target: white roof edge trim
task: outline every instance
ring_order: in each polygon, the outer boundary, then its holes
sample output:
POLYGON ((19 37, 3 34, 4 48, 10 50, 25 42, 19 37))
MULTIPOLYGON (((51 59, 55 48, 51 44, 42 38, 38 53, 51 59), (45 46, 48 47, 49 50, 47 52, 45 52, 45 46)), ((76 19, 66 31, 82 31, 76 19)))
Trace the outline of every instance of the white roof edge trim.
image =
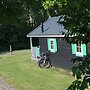
POLYGON ((32 36, 28 36, 27 34, 27 37, 65 37, 65 35, 42 35, 32 36))

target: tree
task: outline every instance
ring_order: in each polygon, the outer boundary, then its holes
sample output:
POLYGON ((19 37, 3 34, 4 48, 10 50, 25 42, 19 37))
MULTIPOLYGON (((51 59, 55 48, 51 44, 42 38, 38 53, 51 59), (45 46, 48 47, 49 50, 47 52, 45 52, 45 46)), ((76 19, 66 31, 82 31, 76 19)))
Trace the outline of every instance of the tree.
POLYGON ((1 39, 0 45, 0 49, 1 47, 0 51, 6 51, 8 50, 8 46, 11 44, 13 44, 13 49, 20 49, 27 48, 29 46, 28 43, 28 39, 26 38, 26 34, 30 32, 32 30, 39 24, 40 24, 42 20, 41 19, 42 17, 45 19, 43 19, 44 21, 47 17, 47 16, 46 12, 42 6, 42 1, 44 0, 0 0, 0 13, 1 11, 0 16, 0 41, 1 39), (27 44, 27 45, 25 44, 26 42, 27 44), (41 15, 45 15, 43 16, 41 15))
POLYGON ((0 45, 0 49, 1 47, 0 52, 4 51, 8 51, 9 49, 9 45, 12 45, 12 49, 14 50, 21 49, 29 48, 29 41, 28 43, 29 38, 26 37, 27 33, 29 33, 31 29, 32 28, 28 29, 27 25, 25 25, 25 23, 22 25, 17 27, 14 25, 1 25, 0 28, 0 42, 1 40, 0 45))
MULTIPOLYGON (((88 42, 90 42, 90 7, 88 3, 90 2, 89 0, 78 0, 80 1, 76 0, 72 1, 73 0, 66 0, 68 1, 64 3, 62 8, 62 12, 64 16, 64 21, 62 23, 64 26, 66 30, 67 28, 66 38, 65 38, 67 42, 72 43, 70 42, 77 43, 79 41, 83 43, 86 43, 87 46, 88 42), (72 36, 73 34, 74 38, 70 38, 68 37, 72 36)), ((69 90, 77 90, 77 89, 81 90, 85 90, 86 87, 87 89, 90 84, 90 55, 88 55, 82 58, 79 57, 77 58, 72 59, 72 61, 74 64, 73 68, 72 66, 73 76, 77 77, 76 78, 76 80, 72 83, 68 89, 69 90)))
POLYGON ((59 15, 61 14, 61 10, 62 4, 60 0, 46 0, 42 2, 42 5, 47 12, 48 16, 52 16, 59 15))
POLYGON ((21 0, 0 0, 0 22, 1 24, 5 23, 3 24, 7 23, 14 22, 12 23, 16 22, 19 16, 25 13, 24 1, 22 4, 21 0))
MULTIPOLYGON (((63 24, 64 28, 68 31, 61 33, 64 34, 65 34, 65 41, 69 43, 78 43, 78 41, 84 43, 88 44, 90 41, 90 4, 89 6, 90 0, 54 0, 54 1, 53 5, 50 3, 52 5, 48 5, 47 7, 47 1, 51 2, 49 1, 51 0, 45 0, 44 5, 46 8, 44 9, 48 9, 47 10, 54 7, 53 6, 56 3, 57 3, 58 7, 60 3, 61 7, 60 5, 61 9, 61 13, 59 15, 62 13, 64 19, 65 20, 59 23, 63 24), (74 36, 72 37, 70 39, 70 36, 74 36)), ((76 80, 72 83, 68 89, 69 90, 85 90, 86 87, 87 89, 90 84, 90 55, 87 55, 87 56, 80 58, 80 57, 72 59, 72 61, 74 64, 73 68, 72 66, 73 76, 77 77, 76 78, 76 80)))
MULTIPOLYGON (((36 0, 0 0, 0 23, 3 24, 10 24, 8 23, 12 24, 12 22, 15 23, 17 23, 20 18, 21 17, 26 15, 28 17, 29 14, 33 16, 31 12, 32 7, 32 4, 35 8, 36 0)), ((34 10, 32 12, 36 12, 34 10)))
MULTIPOLYGON (((89 33, 90 35, 90 6, 89 4, 90 0, 78 0, 80 1, 76 0, 72 1, 73 0, 52 0, 54 1, 49 0, 45 0, 43 3, 44 8, 48 11, 49 10, 55 7, 56 4, 59 8, 56 8, 56 11, 60 12, 56 15, 63 15, 64 20, 63 22, 59 22, 63 24, 65 29, 67 30, 66 37, 69 37, 71 34, 71 36, 73 35, 77 36, 75 40, 74 40, 75 42, 79 40, 86 42, 85 41, 88 43, 89 39, 88 38, 90 37, 89 33)), ((70 39, 69 40, 70 42, 70 39)))
POLYGON ((66 37, 69 37, 71 35, 72 36, 73 35, 77 37, 73 40, 73 39, 72 37, 72 41, 76 42, 81 41, 85 43, 88 43, 89 42, 90 34, 89 36, 90 32, 90 7, 88 3, 89 2, 90 2, 89 0, 78 0, 80 1, 76 0, 72 1, 73 0, 68 0, 61 6, 63 6, 62 9, 62 13, 64 16, 64 21, 61 23, 64 25, 65 29, 67 29, 66 37))

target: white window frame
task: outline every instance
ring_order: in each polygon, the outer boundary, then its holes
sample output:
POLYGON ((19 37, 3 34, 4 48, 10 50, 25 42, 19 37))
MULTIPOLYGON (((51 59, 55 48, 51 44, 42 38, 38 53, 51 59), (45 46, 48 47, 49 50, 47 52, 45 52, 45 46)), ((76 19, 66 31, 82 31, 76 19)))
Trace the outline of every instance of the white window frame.
POLYGON ((50 49, 53 53, 54 51, 54 39, 52 39, 54 38, 50 39, 50 49), (51 41, 53 41, 53 50, 51 47, 51 41))
POLYGON ((75 44, 76 53, 76 57, 77 56, 83 57, 83 46, 81 42, 81 52, 78 52, 77 49, 77 44, 75 44))

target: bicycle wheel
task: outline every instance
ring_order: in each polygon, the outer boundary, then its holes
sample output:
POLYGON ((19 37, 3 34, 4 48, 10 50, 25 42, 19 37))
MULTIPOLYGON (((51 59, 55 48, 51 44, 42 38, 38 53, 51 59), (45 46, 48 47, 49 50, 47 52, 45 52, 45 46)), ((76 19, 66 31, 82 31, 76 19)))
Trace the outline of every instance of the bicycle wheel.
POLYGON ((51 62, 50 61, 46 61, 45 65, 47 69, 48 68, 51 67, 51 62))
POLYGON ((41 68, 45 67, 44 60, 40 60, 39 63, 39 67, 41 68))

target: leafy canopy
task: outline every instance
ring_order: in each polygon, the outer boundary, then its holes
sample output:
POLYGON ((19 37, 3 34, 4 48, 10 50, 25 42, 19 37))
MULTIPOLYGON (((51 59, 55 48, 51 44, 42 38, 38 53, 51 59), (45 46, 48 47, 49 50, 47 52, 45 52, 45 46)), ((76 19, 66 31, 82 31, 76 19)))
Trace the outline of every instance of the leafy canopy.
MULTIPOLYGON (((64 16, 64 21, 62 23, 64 26, 66 30, 67 28, 68 32, 66 33, 66 37, 69 37, 71 35, 72 36, 73 35, 77 37, 73 39, 72 37, 73 40, 71 41, 78 42, 76 41, 81 41, 85 43, 88 43, 90 39, 89 40, 90 36, 89 33, 90 35, 90 5, 89 4, 90 0, 78 0, 80 1, 76 0, 67 0, 65 4, 64 2, 62 9, 62 13, 64 16)), ((70 40, 69 41, 70 43, 70 40)))
POLYGON ((0 0, 0 23, 3 24, 11 24, 13 23, 11 22, 16 23, 24 17, 29 20, 30 17, 34 18, 36 21, 40 21, 41 15, 40 11, 41 12, 42 10, 45 14, 45 12, 42 6, 42 1, 44 0, 0 0))
POLYGON ((61 23, 65 26, 64 27, 67 31, 66 35, 65 33, 66 37, 66 42, 72 43, 70 42, 76 42, 80 40, 81 41, 85 43, 88 43, 89 42, 90 34, 89 36, 90 32, 90 4, 89 6, 90 0, 45 0, 43 4, 44 8, 47 10, 49 10, 53 8, 57 5, 59 8, 57 8, 53 9, 59 12, 58 15, 63 15, 64 20, 63 22, 59 22, 61 23), (71 36, 73 35, 77 37, 68 39, 70 35, 71 36))
MULTIPOLYGON (((90 43, 90 4, 89 6, 90 0, 58 0, 50 1, 55 3, 52 4, 51 2, 51 5, 47 5, 49 4, 50 0, 45 0, 44 4, 44 8, 48 10, 52 8, 53 8, 57 1, 57 5, 61 8, 61 13, 59 13, 59 15, 63 15, 64 21, 60 22, 64 27, 67 31, 66 33, 64 32, 61 34, 65 34, 65 38, 66 42, 70 43, 74 42, 72 43, 77 43, 78 41, 82 41, 82 43, 86 43, 86 46, 89 41, 90 43), (69 37, 72 36, 74 37, 69 37)), ((74 64, 74 66, 72 68, 73 76, 77 77, 76 78, 76 80, 72 82, 72 83, 68 88, 67 90, 84 90, 90 86, 90 55, 88 55, 84 57, 79 57, 72 59, 72 61, 74 64)))
POLYGON ((11 21, 12 22, 16 21, 19 16, 25 13, 24 10, 25 10, 24 3, 24 1, 22 4, 21 0, 0 0, 0 23, 9 23, 11 21))

